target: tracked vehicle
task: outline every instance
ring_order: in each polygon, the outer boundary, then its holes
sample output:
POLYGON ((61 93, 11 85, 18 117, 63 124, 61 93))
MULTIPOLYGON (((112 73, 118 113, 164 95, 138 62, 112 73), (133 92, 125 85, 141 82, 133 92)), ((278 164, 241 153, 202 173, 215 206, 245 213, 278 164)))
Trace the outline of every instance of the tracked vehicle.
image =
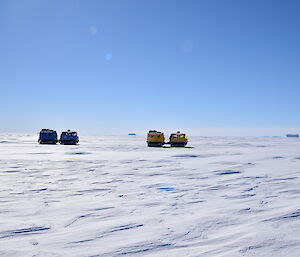
POLYGON ((60 144, 69 145, 74 145, 78 143, 79 142, 79 138, 77 134, 77 132, 69 130, 66 131, 61 133, 61 134, 59 142, 60 144))
POLYGON ((186 146, 188 141, 185 134, 184 133, 180 133, 180 131, 176 132, 178 133, 173 133, 170 135, 169 142, 171 147, 182 147, 186 146))
POLYGON ((155 130, 150 130, 147 135, 147 141, 148 147, 161 147, 165 144, 165 140, 164 135, 163 133, 155 130))
POLYGON ((58 142, 57 137, 57 132, 53 130, 49 129, 42 129, 39 134, 39 138, 38 140, 39 144, 56 144, 58 142))

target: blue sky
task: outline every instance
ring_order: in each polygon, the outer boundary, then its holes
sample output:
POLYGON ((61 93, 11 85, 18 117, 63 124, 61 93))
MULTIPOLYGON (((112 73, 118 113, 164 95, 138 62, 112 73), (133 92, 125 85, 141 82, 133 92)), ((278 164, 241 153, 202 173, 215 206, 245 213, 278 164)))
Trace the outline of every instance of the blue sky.
POLYGON ((255 0, 251 1, 237 0, 188 0, 184 1, 168 0, 107 0, 75 0, 71 1, 45 0, 1 0, 0 5, 0 132, 35 132, 44 127, 56 129, 74 129, 87 133, 112 133, 158 129, 237 128, 257 128, 300 127, 299 75, 300 61, 300 0, 255 0))

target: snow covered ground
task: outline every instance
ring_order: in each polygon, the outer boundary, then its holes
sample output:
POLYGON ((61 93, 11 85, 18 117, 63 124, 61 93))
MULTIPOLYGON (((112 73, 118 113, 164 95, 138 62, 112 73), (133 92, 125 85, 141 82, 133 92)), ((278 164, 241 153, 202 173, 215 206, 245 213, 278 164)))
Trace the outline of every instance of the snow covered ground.
POLYGON ((0 256, 161 256, 183 257, 193 256, 225 257, 246 256, 280 257, 285 256, 300 257, 300 139, 289 138, 190 137, 189 148, 147 148, 144 136, 82 136, 78 146, 50 145, 37 145, 37 135, 0 134, 0 256))

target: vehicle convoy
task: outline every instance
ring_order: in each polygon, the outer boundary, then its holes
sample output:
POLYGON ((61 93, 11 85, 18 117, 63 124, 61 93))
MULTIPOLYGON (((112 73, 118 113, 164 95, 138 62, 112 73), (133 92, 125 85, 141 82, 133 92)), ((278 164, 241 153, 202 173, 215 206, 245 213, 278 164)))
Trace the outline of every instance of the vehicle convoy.
POLYGON ((61 133, 61 134, 59 142, 60 144, 69 145, 74 145, 78 143, 79 142, 79 138, 77 134, 77 132, 69 130, 66 131, 61 133))
POLYGON ((170 135, 169 142, 171 147, 182 147, 186 146, 188 141, 185 134, 184 133, 180 133, 180 131, 177 131, 177 133, 173 133, 170 135))
POLYGON ((155 130, 149 130, 149 131, 147 135, 147 143, 149 147, 161 147, 165 144, 165 140, 164 135, 163 133, 155 130))
POLYGON ((53 130, 49 129, 42 129, 40 132, 38 141, 40 145, 41 144, 56 144, 58 142, 57 137, 57 132, 53 130))

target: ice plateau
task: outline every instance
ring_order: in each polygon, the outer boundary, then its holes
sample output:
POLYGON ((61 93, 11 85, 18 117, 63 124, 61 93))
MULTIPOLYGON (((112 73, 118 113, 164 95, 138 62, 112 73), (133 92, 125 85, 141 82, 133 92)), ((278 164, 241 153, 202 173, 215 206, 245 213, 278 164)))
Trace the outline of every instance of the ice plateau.
POLYGON ((300 257, 300 140, 295 138, 209 137, 191 137, 187 148, 148 148, 143 136, 82 136, 80 144, 75 146, 57 145, 38 145, 36 135, 0 134, 0 256, 117 256, 194 257, 198 256, 217 257, 258 256, 267 257, 300 257))

